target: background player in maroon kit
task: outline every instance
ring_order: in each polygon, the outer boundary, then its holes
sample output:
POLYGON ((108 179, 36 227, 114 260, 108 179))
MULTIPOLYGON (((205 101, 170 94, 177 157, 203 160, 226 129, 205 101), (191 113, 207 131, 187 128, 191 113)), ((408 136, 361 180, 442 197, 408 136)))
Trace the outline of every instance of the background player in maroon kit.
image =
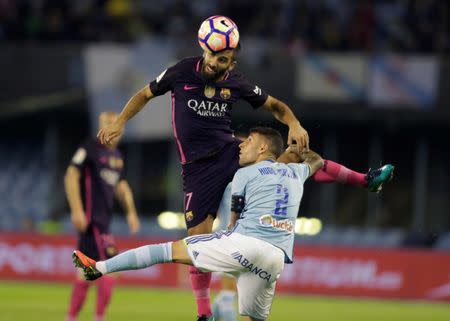
MULTIPOLYGON (((73 157, 71 163, 67 169, 65 179, 65 190, 71 213, 71 220, 75 228, 79 232, 78 246, 99 259, 106 259, 118 254, 113 238, 109 233, 114 197, 115 195, 126 212, 131 234, 138 232, 140 225, 135 206, 131 189, 123 176, 123 170, 124 162, 121 154, 116 148, 120 138, 120 134, 112 140, 109 146, 105 146, 94 140, 90 141, 79 148, 73 157)), ((84 302, 89 285, 79 273, 74 284, 67 317, 67 321, 75 320, 84 302)), ((97 282, 97 301, 95 321, 103 321, 106 308, 111 297, 114 281, 113 277, 109 277, 104 280, 97 282)), ((103 112, 99 118, 99 128, 101 129, 115 121, 119 115, 113 112, 103 112)))
MULTIPOLYGON (((102 143, 109 144, 114 138, 123 133, 126 122, 142 109, 146 103, 154 97, 171 91, 173 133, 176 141, 183 170, 184 209, 188 235, 210 233, 225 188, 239 167, 239 142, 234 136, 231 127, 231 108, 238 99, 244 99, 255 109, 261 107, 272 112, 275 118, 289 127, 288 144, 296 141, 300 149, 309 148, 309 135, 286 104, 269 95, 256 85, 250 82, 242 75, 234 70, 239 47, 233 50, 227 50, 217 53, 205 51, 202 57, 193 57, 184 59, 162 72, 157 78, 134 95, 123 109, 116 122, 99 131, 98 137, 102 143)), ((352 171, 339 164, 326 160, 326 165, 323 170, 317 172, 314 178, 319 181, 329 182, 336 181, 367 187, 372 177, 379 181, 378 188, 388 179, 387 173, 381 171, 368 175, 352 171)), ((199 320, 207 320, 211 314, 209 299, 209 286, 211 277, 209 273, 199 273, 195 268, 191 268, 190 273, 192 286, 197 301, 199 320)))

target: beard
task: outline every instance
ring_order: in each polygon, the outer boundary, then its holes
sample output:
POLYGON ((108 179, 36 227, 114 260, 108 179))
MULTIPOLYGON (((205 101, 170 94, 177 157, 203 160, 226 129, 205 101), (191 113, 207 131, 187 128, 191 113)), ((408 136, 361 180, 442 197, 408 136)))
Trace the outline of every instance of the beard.
POLYGON ((206 66, 204 63, 202 66, 201 72, 202 74, 206 79, 215 81, 220 79, 226 73, 227 69, 219 70, 215 69, 214 68, 213 73, 208 72, 205 70, 206 66))

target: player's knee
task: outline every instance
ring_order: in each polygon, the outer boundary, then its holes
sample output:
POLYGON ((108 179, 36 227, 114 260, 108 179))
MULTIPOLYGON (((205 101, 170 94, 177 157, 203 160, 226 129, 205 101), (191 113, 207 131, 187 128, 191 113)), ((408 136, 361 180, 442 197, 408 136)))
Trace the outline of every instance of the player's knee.
POLYGON ((178 240, 180 241, 173 242, 172 245, 172 261, 178 263, 187 264, 192 265, 192 261, 189 255, 185 244, 183 240, 178 240))

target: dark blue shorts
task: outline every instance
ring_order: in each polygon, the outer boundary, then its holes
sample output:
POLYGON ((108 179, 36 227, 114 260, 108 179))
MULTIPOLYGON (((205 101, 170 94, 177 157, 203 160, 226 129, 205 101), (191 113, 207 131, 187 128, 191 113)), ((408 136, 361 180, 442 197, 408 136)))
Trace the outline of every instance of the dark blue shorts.
POLYGON ((183 165, 183 188, 184 194, 184 211, 186 224, 187 228, 191 228, 199 224, 205 220, 208 215, 216 216, 225 188, 232 180, 235 173, 239 168, 239 147, 240 141, 237 140, 224 146, 217 154, 188 164, 183 165))
POLYGON ((80 233, 78 240, 78 249, 91 258, 95 260, 104 260, 112 257, 117 255, 118 251, 112 234, 102 233, 100 229, 94 225, 90 224, 88 228, 85 233, 80 233))

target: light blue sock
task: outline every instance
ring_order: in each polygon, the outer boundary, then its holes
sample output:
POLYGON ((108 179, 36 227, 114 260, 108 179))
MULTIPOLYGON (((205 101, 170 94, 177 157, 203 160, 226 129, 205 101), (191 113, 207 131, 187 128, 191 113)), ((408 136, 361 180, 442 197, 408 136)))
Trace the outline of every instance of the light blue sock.
POLYGON ((100 261, 96 263, 96 268, 103 274, 111 273, 120 271, 141 269, 160 263, 165 263, 172 262, 172 241, 167 243, 156 244, 144 246, 127 251, 105 261, 100 261))
POLYGON ((217 298, 216 298, 213 303, 212 306, 212 310, 214 321, 220 321, 222 318, 220 312, 219 306, 218 303, 217 298))
POLYGON ((233 291, 221 290, 215 300, 213 306, 213 312, 215 320, 230 321, 237 321, 237 316, 235 304, 236 293, 233 291))

